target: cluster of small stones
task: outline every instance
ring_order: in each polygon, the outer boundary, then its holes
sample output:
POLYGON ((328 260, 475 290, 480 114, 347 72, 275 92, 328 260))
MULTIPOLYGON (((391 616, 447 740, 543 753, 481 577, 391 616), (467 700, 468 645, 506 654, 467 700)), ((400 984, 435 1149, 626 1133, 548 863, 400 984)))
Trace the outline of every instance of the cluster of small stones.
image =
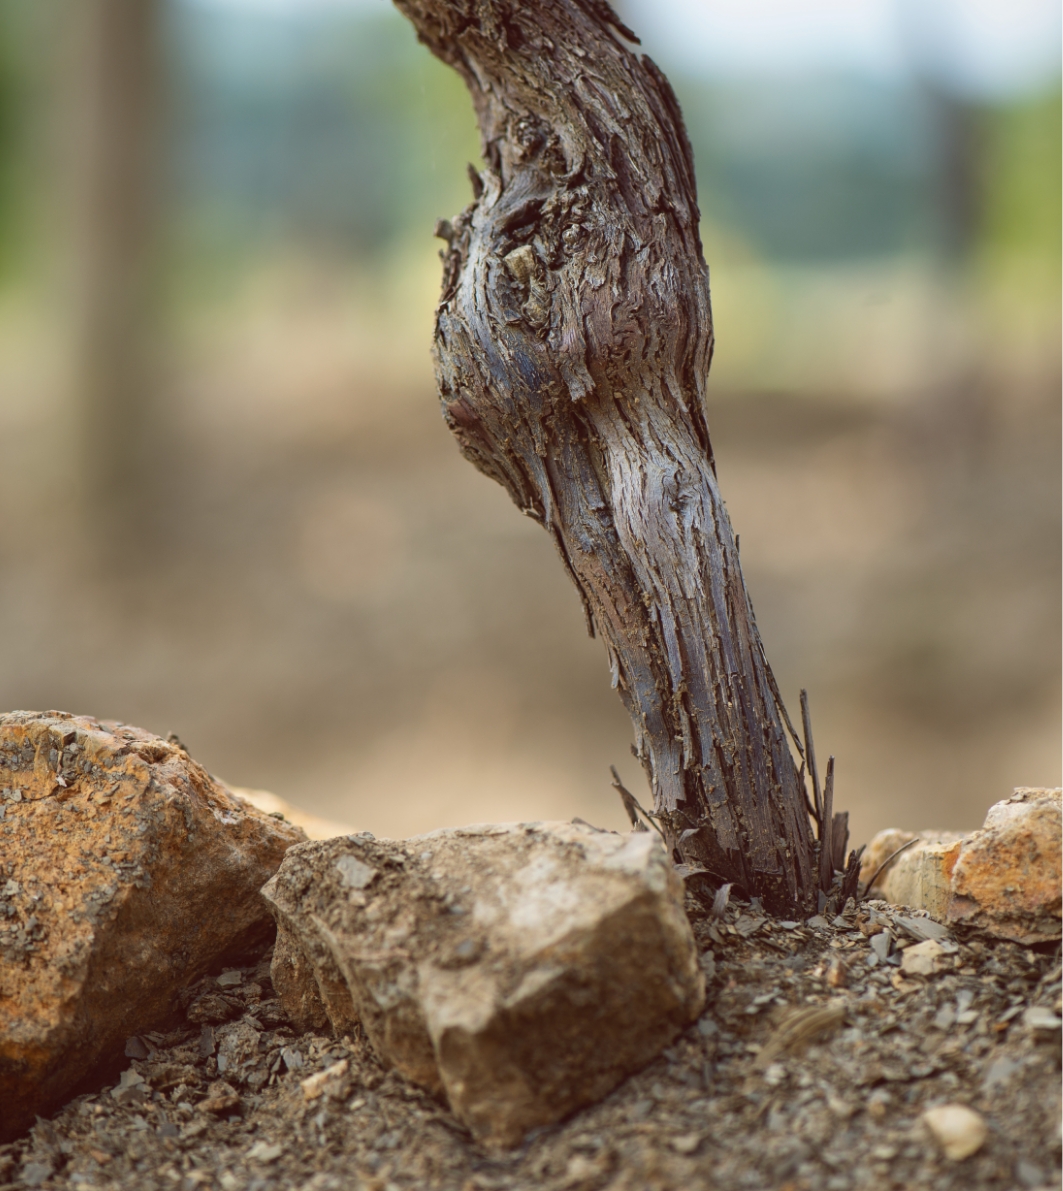
POLYGON ((383 1068, 360 1032, 295 1031, 269 984, 270 959, 196 983, 186 996, 185 1021, 168 1032, 130 1038, 125 1070, 100 1091, 80 1096, 24 1139, 0 1148, 0 1184, 78 1191, 411 1191, 427 1187, 444 1191, 745 1191, 766 1186, 797 1191, 885 1191, 896 1188, 1022 1191, 1060 1186, 1060 970, 1058 950, 938 931, 926 915, 876 902, 851 906, 829 921, 779 922, 753 905, 734 903, 719 917, 687 898, 710 995, 707 1010, 664 1053, 602 1101, 506 1153, 482 1148, 439 1099, 383 1068), (925 976, 906 971, 904 960, 929 933, 943 949, 944 960, 925 976))

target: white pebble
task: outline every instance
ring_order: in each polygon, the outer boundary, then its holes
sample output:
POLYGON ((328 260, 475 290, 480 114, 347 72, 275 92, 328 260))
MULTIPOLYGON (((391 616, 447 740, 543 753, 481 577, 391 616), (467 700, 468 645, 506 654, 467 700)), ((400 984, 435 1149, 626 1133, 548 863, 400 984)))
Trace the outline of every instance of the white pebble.
POLYGON ((270 1163, 276 1160, 282 1154, 283 1150, 280 1144, 257 1141, 250 1149, 247 1154, 247 1159, 266 1163, 270 1163))
POLYGON ((961 1161, 978 1151, 986 1141, 987 1127, 983 1118, 976 1112, 965 1106, 957 1104, 947 1104, 928 1109, 921 1116, 947 1158, 954 1161, 961 1161))

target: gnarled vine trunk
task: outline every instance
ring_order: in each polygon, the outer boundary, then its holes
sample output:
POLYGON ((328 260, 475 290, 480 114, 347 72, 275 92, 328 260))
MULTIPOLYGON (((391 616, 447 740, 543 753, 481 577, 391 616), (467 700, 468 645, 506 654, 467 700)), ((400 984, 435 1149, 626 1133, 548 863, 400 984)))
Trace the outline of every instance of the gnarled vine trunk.
POLYGON ((702 253, 692 156, 674 93, 656 65, 628 47, 635 39, 602 0, 395 0, 433 53, 460 72, 469 87, 482 133, 485 171, 473 175, 474 203, 436 231, 448 241, 435 336, 437 378, 445 416, 465 456, 506 488, 518 507, 549 531, 584 601, 589 627, 605 642, 614 684, 633 718, 637 754, 650 778, 656 813, 676 856, 785 914, 808 908, 821 881, 803 785, 783 731, 783 711, 746 595, 733 533, 717 483, 704 407, 704 387, 713 348, 708 276, 702 253))

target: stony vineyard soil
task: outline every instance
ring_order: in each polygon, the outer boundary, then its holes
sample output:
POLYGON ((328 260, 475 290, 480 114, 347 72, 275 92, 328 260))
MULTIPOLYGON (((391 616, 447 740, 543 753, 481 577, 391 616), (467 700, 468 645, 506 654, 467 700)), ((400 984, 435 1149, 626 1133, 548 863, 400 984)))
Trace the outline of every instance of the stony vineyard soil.
POLYGON ((868 937, 887 931, 902 949, 914 934, 884 902, 866 903, 833 920, 796 924, 769 919, 754 905, 732 904, 718 921, 692 902, 689 906, 709 980, 708 1011, 668 1051, 602 1102, 506 1154, 483 1151, 440 1103, 379 1066, 361 1039, 294 1034, 271 994, 268 955, 255 966, 206 978, 188 992, 185 1022, 129 1041, 125 1070, 0 1151, 0 1190, 26 1187, 128 1191, 361 1191, 542 1189, 561 1191, 776 1188, 797 1191, 846 1191, 850 1188, 1058 1188, 1060 1184, 1060 1038, 1050 1024, 1060 1000, 1059 948, 1035 950, 970 937, 945 940, 947 970, 925 979, 903 976, 896 951, 881 962, 868 937), (927 1107, 945 1103, 967 1104, 985 1117, 989 1136, 977 1154, 955 1163, 944 1159, 920 1116, 927 1107))

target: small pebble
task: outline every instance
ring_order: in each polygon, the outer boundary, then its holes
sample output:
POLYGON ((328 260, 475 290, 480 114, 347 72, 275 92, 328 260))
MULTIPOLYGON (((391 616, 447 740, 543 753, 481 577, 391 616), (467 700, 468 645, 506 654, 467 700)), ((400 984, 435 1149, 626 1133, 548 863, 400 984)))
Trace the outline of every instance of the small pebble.
POLYGON ((894 922, 906 932, 918 941, 924 941, 930 939, 941 941, 948 936, 948 928, 931 918, 918 918, 895 915, 894 922))
POLYGON ((1007 1056, 1000 1056, 994 1059, 987 1067, 983 1081, 983 1091, 988 1094, 992 1092, 997 1086, 1008 1082, 1014 1074, 1022 1068, 1023 1064, 1019 1059, 1007 1056))
POLYGON ((30 1162, 23 1167, 20 1182, 27 1187, 37 1187, 49 1180, 52 1174, 52 1166, 37 1162, 30 1162))
POLYGON ((237 1107, 239 1103, 239 1095, 231 1085, 224 1081, 214 1081, 209 1086, 207 1096, 197 1104, 198 1111, 219 1115, 237 1107))
POLYGON ((873 936, 870 940, 870 944, 871 948, 879 962, 885 962, 889 954, 891 940, 889 934, 884 931, 873 936))
POLYGON ((1063 1021, 1051 1009, 1041 1006, 1031 1006, 1023 1012, 1023 1024, 1028 1028, 1040 1031, 1050 1031, 1059 1030, 1063 1025, 1063 1021))
POLYGON ((957 1016, 955 1010, 952 1005, 944 1005, 938 1012, 933 1020, 934 1027, 944 1031, 949 1029, 955 1024, 957 1016))
POLYGON ((936 940, 927 940, 904 950, 901 960, 901 968, 905 975, 913 975, 927 977, 935 974, 943 968, 947 958, 941 945, 936 940))
POLYGON ((280 1144, 257 1141, 250 1149, 247 1154, 247 1159, 264 1163, 274 1162, 284 1150, 280 1144))
POLYGON ((295 1071, 301 1069, 304 1065, 305 1061, 301 1052, 294 1048, 290 1047, 284 1047, 281 1051, 281 1057, 288 1071, 295 1071))
POLYGON ((145 1060, 149 1058, 149 1050, 145 1043, 138 1036, 133 1036, 126 1041, 124 1052, 125 1056, 137 1060, 145 1060))
POLYGON ((201 1057, 207 1057, 216 1053, 217 1048, 214 1028, 208 1025, 203 1025, 201 1031, 198 1048, 201 1057))
POLYGON ((143 1098, 144 1094, 150 1090, 142 1076, 130 1067, 121 1073, 119 1084, 110 1090, 112 1098, 120 1104, 131 1103, 143 1098))
POLYGON ((689 1155, 694 1153, 700 1144, 701 1140, 700 1135, 693 1133, 676 1136, 671 1139, 671 1146, 678 1153, 684 1155, 689 1155))
POLYGON ((981 1148, 987 1137, 987 1127, 981 1115, 966 1106, 957 1104, 948 1104, 927 1109, 921 1117, 939 1145, 945 1157, 953 1161, 961 1161, 975 1153, 981 1148))
POLYGON ((317 1099, 326 1092, 341 1086, 341 1081, 349 1069, 349 1060, 343 1059, 327 1068, 302 1080, 300 1084, 305 1100, 310 1101, 317 1099))
POLYGON ((866 1101, 866 1110, 871 1117, 876 1120, 883 1120, 888 1114, 892 1099, 890 1094, 885 1088, 880 1088, 873 1091, 866 1101))
POLYGON ((1020 1185, 1029 1188, 1038 1188, 1049 1183, 1039 1168, 1025 1159, 1020 1159, 1017 1164, 1015 1174, 1020 1185))
MULTIPOLYGON (((604 1165, 603 1156, 591 1157, 581 1154, 576 1154, 569 1158, 565 1172, 565 1186, 597 1185, 604 1172, 604 1165)), ((387 1186, 393 1187, 394 1183, 387 1186)), ((387 1187, 383 1191, 389 1191, 387 1187)))
POLYGON ((826 974, 826 982, 830 988, 845 988, 848 984, 848 968, 844 961, 835 956, 830 962, 826 974))

